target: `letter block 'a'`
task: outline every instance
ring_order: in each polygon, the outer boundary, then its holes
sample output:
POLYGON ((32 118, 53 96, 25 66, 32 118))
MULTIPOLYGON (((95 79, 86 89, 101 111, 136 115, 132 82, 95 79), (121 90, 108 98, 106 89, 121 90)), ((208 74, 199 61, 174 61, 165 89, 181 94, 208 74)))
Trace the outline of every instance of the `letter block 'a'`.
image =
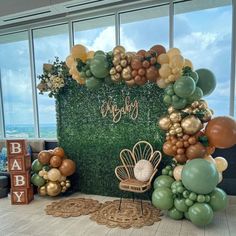
POLYGON ((10 172, 13 172, 14 170, 14 173, 21 172, 25 172, 29 170, 30 170, 31 166, 31 159, 29 154, 28 154, 24 156, 23 155, 15 156, 8 156, 8 168, 10 172))
POLYGON ((29 187, 31 188, 12 188, 11 191, 11 204, 16 205, 29 204, 29 202, 33 200, 34 197, 33 192, 33 187, 29 187))
POLYGON ((7 140, 7 150, 8 156, 10 155, 12 156, 25 155, 27 154, 26 141, 24 140, 7 140))

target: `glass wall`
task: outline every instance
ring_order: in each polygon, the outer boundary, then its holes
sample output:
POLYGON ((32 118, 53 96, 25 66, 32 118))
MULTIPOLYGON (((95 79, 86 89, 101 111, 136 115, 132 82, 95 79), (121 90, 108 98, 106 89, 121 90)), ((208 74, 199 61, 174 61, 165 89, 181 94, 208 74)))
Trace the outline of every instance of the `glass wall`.
POLYGON ((205 68, 210 69, 215 75, 217 82, 216 90, 209 96, 206 99, 210 107, 215 111, 215 115, 224 115, 229 114, 230 88, 230 68, 231 64, 230 60, 231 56, 232 18, 232 6, 230 5, 230 1, 213 1, 193 0, 174 4, 175 13, 174 20, 174 46, 181 49, 183 55, 193 61, 194 69, 205 68))
POLYGON ((35 136, 34 131, 33 105, 32 100, 32 86, 31 82, 30 61, 29 51, 28 32, 21 32, 2 36, 0 36, 0 49, 1 53, 0 62, 0 75, 2 87, 3 108, 3 112, 5 121, 5 126, 6 138, 32 138, 35 136))
POLYGON ((90 50, 94 50, 94 51, 98 50, 109 51, 115 46, 115 18, 114 14, 109 16, 99 17, 76 22, 73 24, 74 34, 74 44, 79 44, 86 45, 86 47, 90 50))
MULTIPOLYGON (((43 63, 53 63, 55 60, 55 56, 59 57, 60 61, 65 61, 65 59, 69 54, 69 29, 67 24, 60 25, 33 30, 34 47, 34 51, 35 57, 34 59, 35 63, 36 75, 42 74, 43 70, 43 63)), ((45 138, 56 138, 56 123, 55 100, 47 96, 49 95, 45 93, 44 95, 38 95, 38 105, 39 119, 40 137, 45 138)))
POLYGON ((141 49, 147 50, 156 44, 160 44, 168 48, 169 42, 169 19, 168 12, 169 6, 167 5, 165 6, 161 6, 126 12, 120 14, 120 44, 124 46, 128 51, 137 51, 141 49))
MULTIPOLYGON (((175 1, 174 6, 174 39, 170 38, 169 26, 173 24, 169 15, 169 4, 143 7, 139 9, 138 6, 131 9, 128 7, 117 12, 111 11, 103 15, 95 13, 93 18, 82 19, 66 18, 62 23, 57 21, 57 25, 49 26, 44 23, 39 27, 16 33, 11 33, 0 36, 0 77, 2 85, 1 89, 2 95, 3 119, 5 123, 5 132, 7 137, 35 138, 33 105, 32 92, 31 76, 31 64, 35 66, 35 76, 42 74, 44 63, 51 63, 55 60, 55 56, 64 61, 69 54, 69 40, 75 44, 83 44, 90 50, 99 50, 110 51, 115 46, 118 35, 121 44, 129 51, 147 50, 155 44, 161 44, 168 49, 170 40, 174 42, 174 46, 180 48, 184 57, 188 58, 193 62, 195 69, 202 68, 207 68, 213 71, 217 80, 216 90, 206 99, 216 115, 228 115, 230 102, 231 51, 232 23, 232 0, 193 0, 191 1, 175 1), (32 32, 33 38, 33 54, 30 58, 29 41, 29 36, 32 32), (72 34, 69 33, 69 20, 72 20, 72 34), (29 59, 33 58, 32 64, 29 59), (115 19, 119 19, 116 23, 115 19)), ((37 91, 38 110, 39 122, 40 138, 56 138, 56 125, 55 100, 45 94, 40 96, 37 91)), ((236 89, 235 87, 234 101, 234 114, 236 117, 236 89)), ((1 130, 0 137, 3 136, 1 130)))

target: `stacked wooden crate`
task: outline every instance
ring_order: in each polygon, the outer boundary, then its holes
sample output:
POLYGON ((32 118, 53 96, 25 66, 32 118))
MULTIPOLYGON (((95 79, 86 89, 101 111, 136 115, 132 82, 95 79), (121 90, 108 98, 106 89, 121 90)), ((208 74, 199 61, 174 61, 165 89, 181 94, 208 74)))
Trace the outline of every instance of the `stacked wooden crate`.
POLYGON ((27 152, 26 140, 7 140, 8 162, 8 168, 10 173, 11 179, 11 203, 14 204, 27 204, 31 201, 32 201, 34 197, 33 192, 33 188, 30 182, 30 178, 31 160, 30 156, 27 152))

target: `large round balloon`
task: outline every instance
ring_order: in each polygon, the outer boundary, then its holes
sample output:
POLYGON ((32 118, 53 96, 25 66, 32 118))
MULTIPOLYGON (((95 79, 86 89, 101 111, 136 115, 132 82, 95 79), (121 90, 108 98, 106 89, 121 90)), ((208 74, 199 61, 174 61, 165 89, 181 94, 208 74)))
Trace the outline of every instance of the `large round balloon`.
POLYGON ((44 178, 35 173, 35 174, 32 175, 31 179, 31 183, 32 183, 38 187, 40 187, 44 185, 45 183, 45 182, 44 178))
POLYGON ((86 61, 87 57, 87 48, 84 46, 80 44, 76 44, 78 45, 74 45, 71 50, 71 54, 72 58, 76 59, 80 59, 84 62, 86 61))
POLYGON ((227 148, 231 147, 236 144, 236 122, 233 118, 224 116, 218 116, 220 117, 216 117, 209 121, 207 125, 205 130, 205 134, 207 137, 210 144, 210 145, 214 146, 218 148, 227 148))
POLYGON ((204 96, 210 95, 214 90, 216 86, 216 80, 214 75, 210 70, 206 69, 202 68, 204 69, 200 69, 196 70, 197 73, 199 78, 197 84, 197 85, 202 91, 204 96))
POLYGON ((182 98, 186 98, 192 95, 193 95, 194 91, 195 91, 196 87, 194 80, 189 76, 181 76, 174 84, 174 91, 176 95, 182 98))
POLYGON ((195 203, 194 205, 189 208, 188 215, 192 223, 198 226, 203 226, 207 225, 212 222, 213 217, 213 213, 212 209, 208 204, 204 203, 195 203))
POLYGON ((172 183, 174 182, 174 179, 171 177, 167 175, 162 175, 158 177, 157 177, 154 182, 154 189, 158 188, 159 187, 165 187, 170 188, 172 183))
POLYGON ((218 172, 214 164, 211 163, 203 159, 195 159, 186 163, 186 164, 183 168, 181 177, 182 179, 183 185, 189 190, 195 192, 199 194, 207 194, 213 191, 218 183, 219 177, 218 172))
POLYGON ((68 176, 72 175, 75 171, 76 170, 76 166, 75 162, 69 159, 64 159, 62 162, 61 166, 59 168, 60 171, 63 176, 68 176))
POLYGON ((227 195, 226 194, 223 190, 219 188, 215 188, 215 189, 210 195, 211 198, 209 203, 213 210, 214 211, 219 211, 225 209, 227 205, 228 201, 227 195))
POLYGON ((51 167, 56 167, 57 168, 61 165, 62 161, 62 158, 59 156, 55 156, 55 155, 51 157, 50 162, 51 167))
POLYGON ((36 173, 38 173, 41 169, 42 171, 43 166, 44 165, 40 163, 38 159, 37 159, 33 161, 32 166, 32 171, 36 173))
POLYGON ((159 209, 163 210, 167 210, 173 207, 174 202, 173 195, 172 191, 169 188, 165 187, 162 187, 155 189, 153 193, 152 194, 152 204, 159 209))

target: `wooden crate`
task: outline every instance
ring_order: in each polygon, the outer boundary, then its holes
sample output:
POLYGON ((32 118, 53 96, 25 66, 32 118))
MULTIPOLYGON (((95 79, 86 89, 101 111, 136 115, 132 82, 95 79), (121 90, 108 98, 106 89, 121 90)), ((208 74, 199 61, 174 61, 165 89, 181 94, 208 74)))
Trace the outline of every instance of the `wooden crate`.
POLYGON ((34 199, 33 188, 31 185, 29 188, 12 188, 11 191, 11 204, 14 205, 19 205, 28 204, 34 199))
POLYGON ((29 170, 30 170, 31 166, 31 158, 29 154, 25 155, 17 155, 19 156, 13 155, 8 155, 8 168, 9 172, 13 172, 16 173, 21 172, 25 172, 29 170))
POLYGON ((7 152, 8 156, 11 155, 11 156, 26 155, 27 153, 27 151, 26 140, 8 140, 6 141, 7 147, 7 152))
POLYGON ((31 172, 27 171, 25 172, 17 172, 19 173, 14 172, 10 172, 11 180, 11 187, 15 189, 18 188, 29 188, 31 186, 30 179, 31 178, 30 173, 31 172))

